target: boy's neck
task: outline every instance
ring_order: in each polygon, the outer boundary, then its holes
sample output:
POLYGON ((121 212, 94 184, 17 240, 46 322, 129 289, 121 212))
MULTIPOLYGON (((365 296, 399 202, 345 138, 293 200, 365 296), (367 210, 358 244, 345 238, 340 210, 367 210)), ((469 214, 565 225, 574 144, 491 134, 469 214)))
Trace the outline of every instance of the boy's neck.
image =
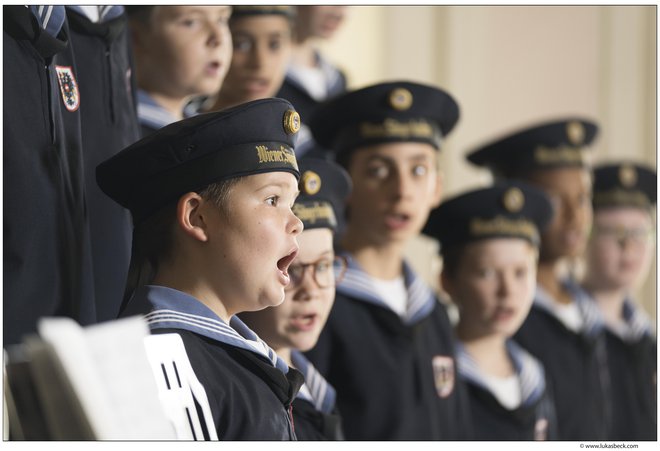
POLYGON ((537 273, 537 282, 557 303, 567 305, 573 303, 573 298, 565 289, 561 281, 560 275, 561 261, 546 262, 539 262, 537 273))
POLYGON ((610 289, 596 287, 587 280, 583 286, 588 293, 592 296, 596 303, 604 318, 606 323, 611 324, 616 324, 620 322, 622 318, 623 307, 627 294, 627 290, 624 288, 614 288, 610 289))
POLYGON ((488 375, 498 377, 507 377, 515 374, 515 369, 508 354, 506 347, 506 337, 498 334, 494 334, 478 337, 472 336, 461 329, 460 322, 457 328, 457 334, 466 350, 475 361, 483 372, 488 375))
POLYGON ((195 277, 187 277, 184 270, 180 270, 169 268, 166 266, 159 268, 158 272, 154 278, 152 284, 163 286, 177 290, 192 296, 211 310, 221 319, 227 324, 229 324, 231 317, 234 313, 229 311, 222 301, 213 294, 213 291, 202 285, 197 283, 191 283, 190 280, 195 280, 195 277))
POLYGON ((293 368, 294 366, 292 362, 291 355, 291 348, 287 347, 282 347, 274 350, 276 353, 288 366, 293 368))
POLYGON ((177 97, 169 96, 165 94, 156 92, 152 92, 145 90, 153 100, 170 113, 177 121, 184 119, 183 112, 186 105, 189 100, 189 97, 177 97))
POLYGON ((298 42, 293 46, 291 56, 291 63, 296 66, 312 68, 317 66, 316 53, 316 48, 313 43, 313 39, 306 39, 306 40, 298 42))
POLYGON ((364 271, 371 276, 379 279, 390 280, 399 277, 403 274, 404 244, 400 243, 389 243, 382 245, 361 244, 352 239, 348 232, 342 243, 343 249, 351 253, 352 257, 356 260, 364 271))

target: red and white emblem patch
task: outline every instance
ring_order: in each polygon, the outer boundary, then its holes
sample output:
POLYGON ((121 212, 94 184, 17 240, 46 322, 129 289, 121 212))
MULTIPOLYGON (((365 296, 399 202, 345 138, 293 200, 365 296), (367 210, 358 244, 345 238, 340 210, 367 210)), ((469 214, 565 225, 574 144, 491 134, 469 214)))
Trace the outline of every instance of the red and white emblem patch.
POLYGON ((448 356, 434 356, 432 360, 432 364, 434 375, 434 380, 437 393, 440 398, 446 398, 453 392, 455 378, 454 359, 448 356))
POLYGON ((68 111, 74 112, 79 108, 80 100, 78 85, 71 67, 65 66, 55 66, 61 93, 64 104, 68 111))

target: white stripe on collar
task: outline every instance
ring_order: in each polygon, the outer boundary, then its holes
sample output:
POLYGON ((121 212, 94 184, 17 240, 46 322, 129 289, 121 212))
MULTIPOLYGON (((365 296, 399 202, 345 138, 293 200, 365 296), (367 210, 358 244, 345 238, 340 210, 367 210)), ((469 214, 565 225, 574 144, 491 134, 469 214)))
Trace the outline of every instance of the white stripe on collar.
POLYGON ((296 350, 292 350, 291 355, 292 362, 297 369, 303 374, 305 380, 305 384, 312 398, 307 399, 304 392, 299 392, 299 398, 307 400, 313 404, 317 410, 327 414, 332 412, 335 406, 336 394, 335 390, 306 358, 303 354, 296 350))
POLYGON ((187 330, 217 341, 250 351, 262 357, 284 373, 288 373, 288 365, 264 342, 236 316, 231 317, 230 324, 227 324, 205 305, 190 295, 167 287, 147 285, 138 289, 134 296, 144 298, 153 306, 153 310, 145 316, 150 329, 157 329, 170 328, 187 330))
MULTIPOLYGON (((574 282, 569 280, 563 280, 562 284, 566 290, 570 293, 580 312, 583 322, 580 332, 588 336, 592 336, 596 335, 602 331, 604 326, 601 316, 596 307, 590 299, 587 293, 574 282)), ((534 300, 534 306, 540 308, 550 314, 564 325, 570 330, 570 326, 566 324, 562 318, 555 313, 555 307, 558 303, 541 286, 537 284, 534 300)))
MULTIPOLYGON (((508 354, 514 367, 520 383, 522 401, 521 406, 529 406, 536 402, 545 393, 546 385, 544 371, 540 362, 512 340, 507 340, 506 345, 508 354)), ((456 356, 458 363, 459 373, 469 381, 492 394, 492 392, 482 376, 482 371, 474 359, 467 351, 462 343, 457 340, 456 349, 456 356)))
MULTIPOLYGON (((435 307, 438 301, 430 287, 418 276, 404 260, 403 265, 403 272, 408 294, 404 323, 409 325, 415 323, 428 316, 435 307)), ((337 287, 337 292, 357 299, 372 304, 391 310, 387 303, 378 296, 373 284, 373 280, 357 263, 348 252, 342 254, 348 258, 348 266, 344 278, 337 287)))

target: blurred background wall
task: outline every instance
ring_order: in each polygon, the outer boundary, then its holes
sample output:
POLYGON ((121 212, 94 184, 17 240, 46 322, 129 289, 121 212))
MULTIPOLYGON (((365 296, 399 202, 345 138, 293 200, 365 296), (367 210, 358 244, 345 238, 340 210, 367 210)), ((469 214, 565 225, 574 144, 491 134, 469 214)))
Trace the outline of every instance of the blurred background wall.
MULTIPOLYGON (((345 24, 332 39, 321 44, 322 52, 346 72, 351 90, 386 80, 405 79, 438 85, 453 94, 461 106, 461 117, 457 126, 448 137, 441 155, 446 197, 490 182, 489 173, 466 164, 464 155, 480 144, 528 124, 567 115, 580 115, 597 121, 602 128, 594 147, 594 162, 630 158, 656 166, 657 146, 657 6, 646 6, 350 6, 345 24)), ((408 251, 412 264, 435 287, 440 266, 434 241, 421 238, 412 243, 408 251)), ((637 298, 656 321, 656 266, 654 262, 648 281, 638 290, 637 298)))

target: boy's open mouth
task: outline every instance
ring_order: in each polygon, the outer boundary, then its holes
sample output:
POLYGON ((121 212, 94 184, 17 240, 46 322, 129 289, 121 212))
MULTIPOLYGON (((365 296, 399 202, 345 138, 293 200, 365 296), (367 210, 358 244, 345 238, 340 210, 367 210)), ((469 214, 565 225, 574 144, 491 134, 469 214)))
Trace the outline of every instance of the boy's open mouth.
POLYGON ((278 269, 286 276, 288 276, 288 269, 290 265, 294 260, 298 253, 298 249, 294 248, 289 254, 277 261, 277 265, 278 269))

